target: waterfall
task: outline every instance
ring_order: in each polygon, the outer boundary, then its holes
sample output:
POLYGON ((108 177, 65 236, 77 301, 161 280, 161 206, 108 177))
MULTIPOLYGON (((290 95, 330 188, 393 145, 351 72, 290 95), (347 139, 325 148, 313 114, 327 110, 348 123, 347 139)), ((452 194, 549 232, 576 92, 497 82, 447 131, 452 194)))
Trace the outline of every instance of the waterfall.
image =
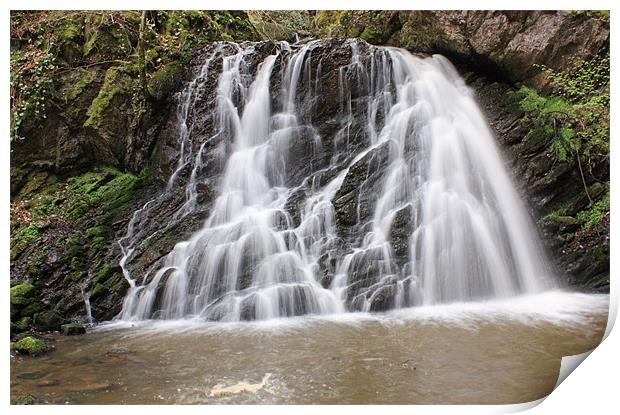
POLYGON ((554 284, 526 211, 504 167, 491 132, 471 93, 449 61, 441 56, 417 57, 402 49, 373 47, 360 40, 348 40, 337 47, 348 50, 349 61, 337 68, 337 91, 326 91, 337 97, 339 110, 331 117, 336 129, 332 137, 321 136, 321 124, 314 119, 326 87, 323 83, 332 73, 322 73, 329 63, 315 57, 325 46, 320 40, 298 45, 279 42, 255 65, 257 44, 221 42, 209 56, 198 76, 181 95, 179 109, 179 160, 164 192, 133 215, 127 234, 119 243, 123 251, 121 266, 130 286, 119 318, 130 320, 198 317, 210 320, 233 321, 375 310, 513 296, 543 291, 554 284), (207 220, 188 240, 180 241, 139 283, 125 267, 133 252, 134 227, 161 199, 182 191, 185 201, 166 226, 173 226, 195 209, 204 155, 211 141, 192 133, 189 114, 206 102, 198 97, 214 65, 220 66, 212 111, 216 135, 227 142, 226 161, 207 220), (296 146, 302 145, 312 163, 296 164, 296 146), (191 166, 187 181, 178 180, 187 166, 191 166), (309 173, 297 181, 295 171, 309 173), (328 154, 326 163, 318 156, 328 154))

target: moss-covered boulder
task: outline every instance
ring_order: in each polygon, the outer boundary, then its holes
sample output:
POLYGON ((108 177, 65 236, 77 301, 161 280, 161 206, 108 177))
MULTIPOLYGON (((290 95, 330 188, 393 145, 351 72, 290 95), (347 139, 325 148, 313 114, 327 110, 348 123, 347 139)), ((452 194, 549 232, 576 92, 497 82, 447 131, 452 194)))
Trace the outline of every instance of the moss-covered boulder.
POLYGON ((65 319, 55 311, 51 310, 52 311, 45 311, 34 314, 33 319, 33 323, 36 328, 41 331, 52 331, 59 330, 61 325, 64 323, 65 319))
POLYGON ((23 283, 11 287, 10 292, 10 301, 11 305, 17 305, 21 306, 29 303, 32 299, 31 295, 34 289, 33 285, 29 283, 23 283))
POLYGON ((36 356, 50 351, 52 347, 42 340, 36 337, 31 336, 27 336, 11 344, 11 349, 25 355, 36 356))
POLYGON ((161 100, 168 96, 172 91, 177 90, 182 79, 183 67, 179 62, 172 62, 162 66, 155 72, 151 76, 148 82, 148 91, 151 97, 157 100, 161 100))

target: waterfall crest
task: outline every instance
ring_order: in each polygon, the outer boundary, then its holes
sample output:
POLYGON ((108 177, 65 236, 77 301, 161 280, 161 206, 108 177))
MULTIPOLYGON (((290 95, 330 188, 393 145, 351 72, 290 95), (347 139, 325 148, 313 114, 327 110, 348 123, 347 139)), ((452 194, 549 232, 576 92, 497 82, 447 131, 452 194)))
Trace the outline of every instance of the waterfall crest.
POLYGON ((211 320, 234 321, 353 311, 372 311, 421 305, 506 297, 543 291, 554 285, 526 211, 504 167, 491 132, 469 89, 447 59, 441 56, 417 57, 402 49, 373 47, 360 40, 349 40, 338 46, 347 53, 348 61, 327 72, 321 40, 299 45, 278 42, 256 65, 256 44, 220 43, 207 58, 199 76, 181 93, 179 109, 179 160, 163 194, 135 213, 125 237, 119 242, 124 254, 121 265, 130 287, 119 318, 129 320, 199 317, 211 320), (141 279, 131 275, 125 264, 132 259, 135 223, 169 193, 184 192, 184 202, 175 212, 169 227, 196 209, 204 155, 212 140, 193 133, 188 114, 207 101, 198 98, 205 79, 219 69, 213 107, 214 135, 226 142, 225 164, 206 221, 188 240, 181 241, 141 279), (328 123, 315 120, 326 92, 337 97, 337 110, 328 123), (329 122, 335 126, 333 135, 321 134, 329 122), (331 78, 339 90, 335 91, 323 84, 331 78))

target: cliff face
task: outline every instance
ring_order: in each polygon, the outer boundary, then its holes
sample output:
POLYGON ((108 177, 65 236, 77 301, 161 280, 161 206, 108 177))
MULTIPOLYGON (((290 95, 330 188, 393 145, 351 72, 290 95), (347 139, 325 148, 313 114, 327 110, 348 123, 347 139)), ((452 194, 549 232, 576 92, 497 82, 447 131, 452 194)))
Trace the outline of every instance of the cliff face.
POLYGON ((495 76, 503 78, 511 83, 526 82, 532 86, 543 87, 547 82, 534 65, 544 65, 555 70, 565 70, 575 61, 589 60, 609 47, 609 14, 604 12, 507 11, 386 11, 376 12, 354 11, 318 11, 314 19, 316 30, 323 36, 360 37, 371 43, 397 46, 421 53, 441 53, 454 60, 469 64, 478 69, 492 71, 495 76))
MULTIPOLYGON (((148 16, 144 39, 148 94, 144 94, 139 78, 143 70, 139 54, 140 13, 17 13, 12 14, 11 295, 12 331, 34 327, 40 330, 57 328, 61 322, 84 317, 84 293, 89 293, 94 318, 102 321, 116 315, 128 286, 117 263, 122 255, 117 241, 125 234, 132 213, 161 190, 178 157, 177 93, 199 69, 205 56, 197 51, 215 40, 256 40, 258 35, 243 12, 158 12, 148 16)), ((608 67, 609 26, 605 14, 548 12, 315 12, 314 21, 322 36, 361 37, 371 43, 400 46, 419 53, 443 53, 457 63, 485 109, 515 179, 528 201, 550 254, 567 283, 588 290, 608 290, 609 278, 609 246, 608 67), (594 78, 584 94, 561 85, 573 85, 594 78), (607 95, 607 100, 593 102, 591 97, 607 95), (521 83, 532 88, 517 88, 521 83)), ((208 213, 214 189, 208 186, 199 189, 199 209, 138 248, 132 266, 137 274, 159 260, 179 240, 196 231, 208 213)), ((330 108, 337 104, 337 70, 314 119, 320 120, 321 135, 330 136, 337 126, 329 120, 330 108)), ((156 209, 145 226, 164 228, 184 195, 178 194, 156 209)), ((334 68, 350 58, 337 43, 326 42, 321 52, 334 68)), ((218 144, 213 142, 208 172, 214 187, 222 164, 218 162, 218 144)), ((296 148, 300 176, 313 160, 307 160, 308 148, 296 148)), ((337 209, 339 226, 346 227, 348 205, 337 209)), ((214 126, 198 123, 197 131, 207 132, 214 126)), ((269 43, 264 43, 264 55, 269 53, 269 43)))

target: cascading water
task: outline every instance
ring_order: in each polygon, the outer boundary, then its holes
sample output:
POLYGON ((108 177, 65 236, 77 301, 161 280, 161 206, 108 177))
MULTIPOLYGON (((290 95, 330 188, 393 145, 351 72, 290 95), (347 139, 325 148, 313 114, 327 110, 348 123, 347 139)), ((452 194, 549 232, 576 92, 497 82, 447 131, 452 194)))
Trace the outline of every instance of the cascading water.
POLYGON ((313 53, 322 43, 316 40, 303 45, 273 44, 273 49, 252 72, 249 62, 255 55, 254 44, 235 45, 222 42, 207 59, 200 76, 187 87, 180 110, 181 149, 178 164, 163 195, 183 190, 186 199, 169 226, 195 209, 203 154, 210 141, 201 139, 195 156, 191 151, 193 138, 187 119, 194 106, 206 104, 197 98, 197 86, 216 62, 221 66, 217 83, 214 113, 217 137, 225 137, 230 148, 217 194, 203 227, 188 240, 179 242, 139 285, 125 267, 133 251, 134 226, 150 207, 149 203, 132 217, 126 237, 120 242, 124 255, 121 264, 131 286, 119 318, 129 320, 154 318, 171 319, 195 316, 211 320, 233 321, 372 310, 510 296, 541 291, 553 285, 525 210, 501 162, 493 137, 470 92, 449 62, 441 56, 419 58, 399 49, 373 47, 354 39, 339 46, 348 49, 351 60, 338 68, 339 112, 333 118, 338 124, 334 137, 322 137, 313 118, 324 77, 321 61, 316 62, 313 53), (326 164, 296 165, 291 155, 303 139, 315 153, 330 154, 326 164), (186 185, 177 184, 177 177, 188 163, 192 166, 186 185), (295 169, 309 173, 301 180, 290 179, 295 169), (351 212, 340 209, 348 203, 355 203, 351 212), (404 234, 396 244, 394 232, 404 234), (351 225, 345 230, 341 223, 346 220, 351 225), (297 215, 290 207, 297 202, 297 215))

